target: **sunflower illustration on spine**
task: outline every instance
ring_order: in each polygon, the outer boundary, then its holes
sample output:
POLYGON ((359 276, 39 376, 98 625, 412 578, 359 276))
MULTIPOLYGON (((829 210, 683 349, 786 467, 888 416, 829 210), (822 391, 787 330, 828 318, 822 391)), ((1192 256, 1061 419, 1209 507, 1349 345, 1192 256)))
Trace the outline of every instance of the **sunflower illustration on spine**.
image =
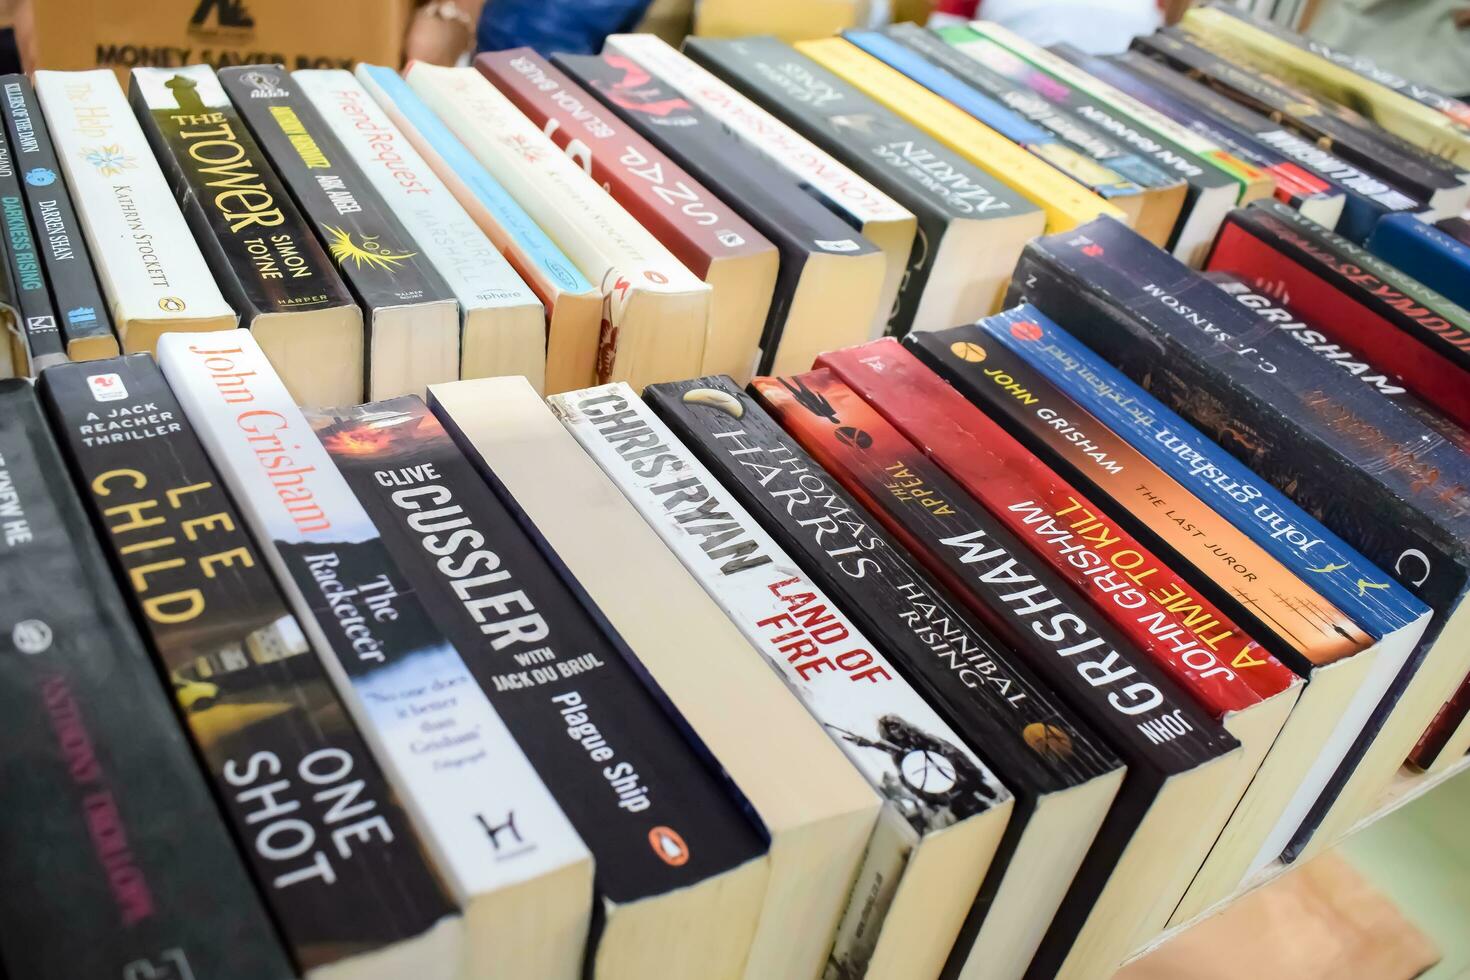
POLYGON ((397 270, 402 262, 415 256, 416 252, 396 254, 384 250, 378 241, 378 236, 364 236, 360 244, 353 240, 352 232, 331 226, 324 226, 329 236, 328 247, 333 259, 345 267, 349 261, 358 269, 366 267, 389 271, 397 270))

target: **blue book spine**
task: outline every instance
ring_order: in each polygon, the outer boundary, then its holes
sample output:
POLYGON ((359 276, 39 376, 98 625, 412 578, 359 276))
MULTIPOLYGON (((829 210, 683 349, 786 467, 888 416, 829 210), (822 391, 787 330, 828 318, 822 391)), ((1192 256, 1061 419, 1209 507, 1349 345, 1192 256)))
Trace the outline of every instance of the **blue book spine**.
MULTIPOLYGON (((1384 218, 1377 226, 1366 244, 1369 251, 1461 306, 1470 308, 1470 247, 1412 215, 1402 214, 1384 218)), ((1465 383, 1470 386, 1470 375, 1465 383)))
POLYGON ((981 321, 979 325, 997 342, 1016 353, 1155 464, 1213 508, 1377 639, 1422 618, 1430 610, 1398 583, 1277 490, 1028 303, 981 321), (1012 330, 1019 323, 1030 327, 1012 330))
POLYGON ((595 288, 530 216, 393 69, 381 66, 363 65, 358 68, 371 83, 370 89, 375 97, 386 98, 475 195, 477 199, 537 264, 548 278, 569 293, 582 293, 595 288))
POLYGON ((1053 134, 1025 119, 996 100, 981 93, 948 71, 930 62, 917 52, 876 31, 851 31, 843 33, 843 38, 974 117, 1009 140, 1023 146, 1042 145, 1058 141, 1053 134))

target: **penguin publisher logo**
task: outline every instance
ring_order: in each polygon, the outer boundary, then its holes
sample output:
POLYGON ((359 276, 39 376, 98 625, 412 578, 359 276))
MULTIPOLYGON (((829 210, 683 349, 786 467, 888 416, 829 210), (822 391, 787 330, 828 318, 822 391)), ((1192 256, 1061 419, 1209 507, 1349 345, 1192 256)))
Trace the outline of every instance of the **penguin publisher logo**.
POLYGON ((690 857, 690 851, 683 838, 670 827, 659 825, 648 831, 648 839, 653 852, 667 864, 673 867, 680 867, 687 863, 690 857))

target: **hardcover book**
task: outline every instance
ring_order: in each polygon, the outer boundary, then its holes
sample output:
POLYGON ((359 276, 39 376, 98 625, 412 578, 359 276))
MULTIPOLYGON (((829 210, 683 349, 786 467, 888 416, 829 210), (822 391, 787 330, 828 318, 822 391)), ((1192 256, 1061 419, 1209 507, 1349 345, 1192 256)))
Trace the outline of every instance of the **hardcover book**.
POLYGON ((5 239, 3 247, 8 273, 3 280, 9 294, 4 300, 16 313, 17 329, 10 339, 15 374, 34 378, 45 368, 68 359, 41 261, 27 216, 19 179, 11 155, 9 143, 4 132, 0 132, 0 231, 5 239))
POLYGON ((1204 84, 1177 73, 1135 51, 1116 56, 1112 64, 1132 74, 1203 119, 1212 131, 1228 133, 1233 144, 1244 145, 1273 160, 1279 159, 1272 172, 1281 173, 1284 169, 1299 181, 1302 175, 1324 181, 1343 197, 1336 220, 1327 220, 1328 214, 1308 208, 1307 213, 1313 220, 1359 242, 1365 240, 1381 217, 1397 213, 1419 213, 1424 204, 1376 176, 1349 163, 1277 121, 1231 99, 1204 84))
MULTIPOLYGON (((1066 242, 1052 237, 1033 243, 1018 270, 1016 292, 1076 330, 1080 339, 1286 494, 1435 612, 1431 622, 1287 849, 1288 857, 1313 853, 1342 833, 1386 785, 1426 724, 1470 667, 1469 611, 1462 611, 1470 552, 1464 505, 1468 475, 1464 455, 1406 415, 1300 344, 1277 335, 1212 285, 1151 251, 1125 230, 1100 224, 1066 242)), ((1343 582, 1339 601, 1348 604, 1353 591, 1393 592, 1367 586, 1384 581, 1367 568, 1362 585, 1343 582)), ((1366 620, 1359 624, 1378 631, 1389 626, 1366 620)))
MULTIPOLYGON (((740 976, 766 887, 766 846, 719 775, 687 741, 680 725, 644 685, 616 634, 604 636, 592 610, 586 609, 420 399, 408 397, 342 410, 317 410, 308 417, 343 476, 379 529, 390 555, 451 643, 584 842, 596 864, 595 948, 588 952, 590 977, 740 976)), ((498 831, 513 842, 518 822, 498 831)))
POLYGON ((525 47, 481 54, 475 65, 521 112, 551 138, 624 208, 648 228, 687 269, 709 285, 713 294, 700 371, 749 375, 774 292, 780 257, 777 248, 721 200, 532 49, 525 47))
POLYGON ((620 56, 636 64, 703 111, 743 145, 790 176, 810 196, 841 218, 884 253, 883 282, 869 336, 881 336, 889 329, 901 305, 911 307, 923 282, 912 274, 926 249, 916 242, 916 216, 873 184, 654 34, 612 34, 604 42, 603 54, 620 56))
MULTIPOLYGON (((517 374, 527 376, 538 387, 544 386, 545 356, 545 311, 539 301, 363 85, 351 72, 337 70, 299 70, 291 75, 380 196, 424 249, 424 254, 442 276, 458 303, 460 319, 458 378, 517 374)), ((317 400, 316 405, 349 404, 317 400)))
POLYGON ((750 649, 746 640, 544 403, 521 379, 503 377, 433 387, 428 401, 440 422, 541 546, 629 648, 637 662, 744 797, 768 835, 770 878, 743 977, 757 979, 819 976, 880 809, 880 799, 822 728, 750 649))
POLYGON ((365 321, 363 376, 365 397, 376 398, 422 391, 428 383, 459 376, 459 316, 453 294, 422 249, 376 191, 287 71, 276 64, 222 69, 217 77, 244 123, 324 245, 359 304, 365 321))
MULTIPOLYGON (((1126 503, 1114 504, 1105 485, 1091 498, 1057 475, 995 422, 903 349, 887 343, 826 354, 818 363, 841 378, 1096 607, 1100 614, 1151 659, 1242 744, 1242 758, 1235 783, 1220 790, 1233 811, 1200 874, 1232 855, 1237 865, 1233 887, 1257 849, 1326 736, 1322 719, 1330 710, 1311 705, 1296 709, 1304 689, 1296 675, 1251 638, 1248 631, 1126 529, 1126 503), (1307 722, 1318 711, 1316 725, 1307 722)), ((1185 568, 1189 559, 1180 554, 1173 564, 1185 568)), ((1309 700, 1316 703, 1325 683, 1309 700)))
POLYGON ((1044 217, 1040 209, 944 145, 779 40, 768 36, 739 39, 689 38, 684 45, 686 54, 882 189, 917 217, 914 262, 887 331, 898 336, 912 330, 937 329, 988 314, 995 309, 1023 243, 1043 230, 1044 217))
POLYGON ((37 239, 42 262, 57 308, 59 328, 66 355, 70 360, 88 360, 114 356, 120 351, 107 306, 92 267, 91 253, 65 182, 48 127, 30 82, 23 74, 0 76, 0 106, 15 168, 22 177, 22 191, 37 239))
POLYGON ((1111 144, 1116 152, 1132 154, 1155 175, 1152 179, 1160 189, 1177 184, 1180 212, 1166 240, 1172 251, 1187 261, 1196 255, 1201 262, 1206 241, 1212 237, 1225 213, 1238 201, 1242 186, 1227 170, 1211 165, 1204 157, 1169 138, 1165 133, 1150 130, 1142 118, 1127 113, 1040 66, 1022 54, 1011 50, 965 26, 935 29, 933 36, 962 54, 984 57, 1026 84, 1026 90, 1064 118, 1069 118, 1111 144))
POLYGON ((878 313, 886 261, 882 251, 854 231, 844 220, 801 191, 797 181, 751 151, 710 116, 628 59, 618 55, 592 56, 556 55, 551 61, 616 116, 717 194, 779 248, 780 260, 775 289, 759 344, 747 364, 764 371, 772 364, 793 365, 808 363, 821 349, 865 339, 878 313))
POLYGON ((160 341, 160 366, 330 678, 406 809, 454 900, 433 889, 413 893, 413 940, 401 942, 384 977, 449 975, 463 965, 473 976, 577 976, 591 913, 591 861, 585 848, 453 647, 390 557, 377 531, 247 330, 215 335, 171 334, 160 341))
POLYGON ((1236 63, 1200 45, 1198 36, 1167 28, 1152 35, 1134 39, 1133 48, 1262 113, 1405 192, 1441 216, 1456 214, 1470 204, 1470 185, 1465 184, 1439 160, 1419 151, 1389 143, 1389 134, 1369 131, 1370 124, 1344 106, 1319 100, 1236 63))
POLYGON ((205 331, 236 328, 238 317, 222 297, 113 71, 101 69, 75 72, 36 71, 33 84, 67 185, 70 189, 117 334, 125 352, 153 351, 158 335, 169 330, 205 331))
POLYGON ((797 51, 826 68, 1043 210, 1048 231, 1065 230, 1104 214, 1124 220, 1124 212, 1001 135, 979 119, 844 38, 829 38, 795 43, 797 51))
MULTIPOLYGON (((545 312, 544 357, 544 391, 555 391, 582 386, 590 377, 590 362, 584 363, 578 344, 592 350, 601 325, 602 295, 501 184, 392 68, 361 64, 357 75, 398 127, 543 304, 545 312)), ((528 375, 534 384, 535 373, 528 375)))
POLYGON ((749 642, 748 656, 759 656, 782 677, 792 696, 812 714, 884 802, 830 954, 826 977, 936 977, 980 888, 1010 816, 1013 797, 978 756, 901 675, 886 655, 858 628, 627 386, 611 385, 549 398, 553 411, 749 642))
POLYGON ((1329 336, 1360 349, 1378 367, 1402 377, 1409 388, 1462 426, 1470 426, 1470 386, 1465 382, 1470 368, 1470 313, 1364 249, 1299 218, 1290 209, 1271 203, 1240 210, 1230 216, 1208 261, 1207 269, 1235 274, 1270 295, 1285 300, 1294 310, 1318 324, 1329 336))
POLYGON ((55 977, 202 976, 249 980, 284 980, 296 976, 227 830, 90 529, 30 383, 0 379, 0 496, 5 504, 0 539, 0 699, 9 735, 0 754, 0 872, 9 885, 0 892, 0 907, 10 925, 0 937, 0 969, 10 976, 55 977))
POLYGON ((1464 167, 1470 166, 1470 108, 1456 98, 1393 74, 1364 57, 1334 50, 1321 42, 1249 16, 1228 4, 1188 10, 1183 24, 1194 33, 1210 32, 1232 43, 1235 58, 1352 108, 1394 133, 1464 167))
POLYGON ((1396 215, 1379 223, 1366 243, 1368 250, 1397 268, 1412 273, 1413 277, 1460 307, 1470 306, 1470 246, 1456 239, 1445 231, 1409 215, 1396 215))
MULTIPOLYGON (((1022 975, 1123 782, 1123 764, 1012 653, 911 562, 902 548, 752 400, 727 378, 709 377, 648 388, 644 396, 655 412, 797 562, 887 654, 890 662, 994 769, 1015 800, 1004 837, 954 943, 943 976, 1008 978, 1022 975)), ((860 932, 873 911, 855 917, 860 932)), ((896 737, 893 745, 912 744, 909 738, 896 737)))
POLYGON ((177 69, 140 68, 131 73, 130 102, 213 274, 246 329, 250 329, 298 402, 310 404, 352 403, 361 399, 362 387, 363 316, 312 231, 244 125, 214 73, 206 64, 177 69))
POLYGON ((712 291, 677 261, 666 248, 571 160, 480 73, 471 67, 447 68, 416 62, 409 66, 405 79, 488 170, 503 184, 599 289, 604 302, 599 332, 594 336, 561 338, 571 343, 548 348, 548 360, 567 359, 566 375, 588 380, 627 380, 637 386, 697 372, 702 361, 712 291))
POLYGON ((1161 928, 1227 816, 1216 793, 1234 777, 1240 754, 1238 744, 1096 614, 1051 569, 1029 557, 1029 551, 870 408, 825 369, 794 377, 755 379, 754 392, 795 439, 898 537, 1089 723, 1103 733, 1128 766, 1128 778, 1028 968, 1027 976, 1093 976, 1120 963, 1143 936, 1161 928))
POLYGON ((444 907, 439 888, 400 805, 344 709, 296 617, 291 612, 153 359, 141 354, 48 370, 38 388, 87 507, 158 667, 166 678, 249 866, 298 967, 312 977, 379 977, 395 957, 391 947, 414 939, 426 925, 422 910, 444 907))
POLYGON ((1171 241, 1185 198, 1185 181, 1165 173, 1094 126, 1055 106, 1046 96, 1053 90, 1052 80, 1004 48, 979 36, 963 53, 932 32, 910 22, 887 27, 885 36, 906 46, 976 90, 1000 102, 1017 115, 1051 134, 1051 139, 1096 165, 1107 169, 1133 185, 1139 214, 1133 226, 1149 239, 1162 247, 1171 241))

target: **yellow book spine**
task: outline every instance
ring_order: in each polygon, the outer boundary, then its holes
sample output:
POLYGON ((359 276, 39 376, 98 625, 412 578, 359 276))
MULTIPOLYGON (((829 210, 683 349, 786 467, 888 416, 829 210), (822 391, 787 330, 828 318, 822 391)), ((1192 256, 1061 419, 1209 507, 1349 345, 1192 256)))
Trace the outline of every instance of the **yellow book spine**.
POLYGON ((1125 212, 1075 182, 924 87, 839 37, 797 43, 795 48, 940 141, 1044 210, 1048 234, 1069 230, 1104 215, 1127 224, 1125 212))
POLYGON ((1187 14, 1181 25, 1209 48, 1227 47, 1230 54, 1257 68, 1304 87, 1321 96, 1348 105, 1395 134, 1462 167, 1470 167, 1470 136, 1443 114, 1355 72, 1231 16, 1205 8, 1193 8, 1187 14))

